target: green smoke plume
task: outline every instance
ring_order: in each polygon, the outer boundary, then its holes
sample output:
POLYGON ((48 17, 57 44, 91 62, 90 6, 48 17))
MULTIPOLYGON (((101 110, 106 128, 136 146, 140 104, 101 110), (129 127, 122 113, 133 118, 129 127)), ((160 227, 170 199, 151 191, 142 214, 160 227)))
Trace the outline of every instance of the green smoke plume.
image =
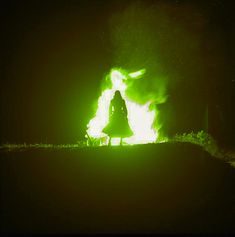
MULTIPOLYGON (((121 67, 131 71, 136 71, 142 68, 146 68, 146 73, 142 79, 132 81, 130 86, 127 91, 129 98, 142 103, 152 99, 153 104, 157 106, 172 99, 178 109, 182 108, 185 112, 185 105, 182 98, 187 98, 188 102, 188 111, 192 114, 191 108, 203 103, 205 94, 201 89, 206 80, 207 74, 207 67, 204 63, 205 58, 204 55, 205 50, 202 46, 202 40, 205 39, 205 30, 207 19, 203 12, 198 6, 185 3, 179 4, 169 1, 156 1, 151 3, 150 1, 134 1, 121 10, 117 11, 110 20, 111 39, 114 51, 113 54, 113 66, 121 67), (171 98, 167 96, 173 94, 171 98), (176 96, 180 93, 181 96, 176 96)), ((165 115, 168 124, 175 124, 177 117, 171 115, 173 110, 171 107, 165 115)), ((202 110, 198 110, 196 114, 202 114, 202 110)), ((207 42, 212 39, 207 38, 207 42)))
POLYGON ((147 70, 144 78, 130 82, 131 84, 127 92, 128 96, 141 103, 145 103, 147 100, 152 99, 157 103, 163 103, 166 99, 166 94, 167 78, 161 70, 161 65, 160 58, 157 57, 158 53, 159 42, 157 41, 155 25, 153 22, 156 22, 155 9, 148 6, 141 2, 135 2, 128 6, 124 11, 116 13, 112 18, 110 22, 111 32, 111 38, 114 49, 114 65, 122 67, 130 71, 136 71, 143 67, 147 70))

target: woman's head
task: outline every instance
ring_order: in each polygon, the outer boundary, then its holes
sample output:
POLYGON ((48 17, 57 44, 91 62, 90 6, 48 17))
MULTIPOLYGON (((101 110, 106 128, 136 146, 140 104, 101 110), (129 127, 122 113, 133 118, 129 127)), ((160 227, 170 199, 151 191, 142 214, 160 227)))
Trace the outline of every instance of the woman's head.
POLYGON ((117 90, 116 92, 115 90, 114 99, 118 99, 121 100, 122 98, 121 94, 119 90, 117 90))

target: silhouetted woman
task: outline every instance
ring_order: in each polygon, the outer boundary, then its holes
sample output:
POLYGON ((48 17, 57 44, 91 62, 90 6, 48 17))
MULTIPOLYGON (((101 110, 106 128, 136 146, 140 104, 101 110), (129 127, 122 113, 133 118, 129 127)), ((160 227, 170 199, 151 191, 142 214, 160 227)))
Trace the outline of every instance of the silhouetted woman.
POLYGON ((128 122, 127 114, 127 110, 125 102, 121 95, 120 91, 117 90, 113 98, 110 103, 109 110, 109 122, 107 126, 103 129, 103 132, 107 134, 110 138, 109 139, 109 144, 110 146, 112 137, 117 137, 121 139, 120 141, 120 145, 122 145, 122 138, 129 137, 133 135, 133 132, 132 132, 128 122))

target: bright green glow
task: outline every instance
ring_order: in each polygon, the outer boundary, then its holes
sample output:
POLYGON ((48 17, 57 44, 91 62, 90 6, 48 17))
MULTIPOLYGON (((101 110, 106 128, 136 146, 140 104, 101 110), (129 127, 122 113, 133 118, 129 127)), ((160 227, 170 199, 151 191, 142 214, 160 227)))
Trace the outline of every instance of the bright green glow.
POLYGON ((111 143, 112 146, 118 146, 120 144, 120 140, 122 139, 118 138, 112 138, 111 143))
MULTIPOLYGON (((102 132, 103 128, 107 125, 109 117, 109 108, 110 102, 116 90, 120 91, 123 98, 125 100, 128 112, 128 118, 129 124, 134 134, 132 137, 126 138, 123 139, 123 143, 130 144, 142 144, 154 142, 158 139, 158 133, 153 127, 156 114, 156 110, 150 110, 149 107, 152 101, 148 101, 146 104, 142 105, 130 100, 126 95, 127 84, 125 83, 128 79, 128 74, 124 70, 113 68, 109 74, 112 85, 111 89, 105 89, 102 93, 98 100, 98 106, 95 117, 90 120, 87 126, 88 127, 87 132, 90 137, 95 138, 102 138, 108 136, 102 132)), ((137 77, 141 75, 146 71, 143 69, 133 74, 137 77)), ((116 139, 112 139, 111 142, 112 145, 116 145, 117 141, 116 139)), ((107 141, 102 143, 107 145, 107 141)))
POLYGON ((116 90, 125 91, 126 89, 126 84, 122 81, 127 79, 126 76, 119 71, 115 69, 116 70, 112 70, 110 74, 111 77, 112 87, 115 91, 116 90))
POLYGON ((140 78, 144 73, 145 75, 146 69, 141 69, 143 70, 140 70, 136 72, 130 73, 129 76, 133 78, 140 78))

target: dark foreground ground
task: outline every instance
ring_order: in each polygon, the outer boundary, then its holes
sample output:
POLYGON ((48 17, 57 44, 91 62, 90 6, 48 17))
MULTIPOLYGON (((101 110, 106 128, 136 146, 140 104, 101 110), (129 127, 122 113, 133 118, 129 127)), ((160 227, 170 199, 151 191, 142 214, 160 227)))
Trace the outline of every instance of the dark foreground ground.
POLYGON ((196 146, 188 144, 157 144, 128 147, 113 147, 85 148, 74 150, 30 150, 19 152, 0 153, 1 159, 1 231, 11 233, 235 233, 235 169, 229 165, 208 155, 196 146))

